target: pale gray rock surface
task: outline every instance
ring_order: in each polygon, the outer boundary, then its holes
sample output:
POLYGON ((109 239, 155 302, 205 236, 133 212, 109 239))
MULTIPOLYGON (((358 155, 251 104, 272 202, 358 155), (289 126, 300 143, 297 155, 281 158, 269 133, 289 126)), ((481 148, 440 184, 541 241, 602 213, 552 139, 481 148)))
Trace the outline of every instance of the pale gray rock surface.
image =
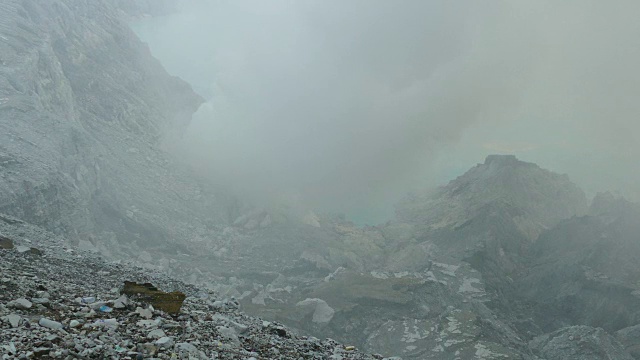
POLYGON ((10 314, 12 315, 8 315, 3 318, 6 321, 14 328, 18 327, 22 319, 20 315, 14 314, 10 314))
POLYGON ((34 305, 30 301, 24 298, 19 298, 8 303, 5 305, 9 308, 12 308, 20 310, 25 310, 29 309, 34 305))

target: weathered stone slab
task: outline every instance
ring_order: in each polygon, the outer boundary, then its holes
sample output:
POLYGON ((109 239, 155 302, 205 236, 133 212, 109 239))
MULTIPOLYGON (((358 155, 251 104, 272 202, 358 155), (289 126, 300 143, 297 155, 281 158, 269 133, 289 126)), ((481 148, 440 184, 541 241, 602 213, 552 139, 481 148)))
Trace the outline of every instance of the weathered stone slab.
POLYGON ((133 282, 125 281, 123 290, 120 292, 132 298, 151 304, 156 309, 158 309, 170 314, 179 314, 182 304, 186 297, 185 293, 179 292, 174 292, 168 293, 160 291, 150 283, 140 284, 133 282))

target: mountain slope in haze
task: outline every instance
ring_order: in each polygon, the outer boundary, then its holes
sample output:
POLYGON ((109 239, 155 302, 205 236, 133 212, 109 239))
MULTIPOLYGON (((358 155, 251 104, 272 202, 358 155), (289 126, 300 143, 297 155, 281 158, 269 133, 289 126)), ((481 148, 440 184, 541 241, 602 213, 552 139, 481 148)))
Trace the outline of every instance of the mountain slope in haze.
POLYGON ((243 244, 236 247, 221 245, 225 253, 216 252, 222 262, 237 259, 258 259, 262 253, 277 260, 278 266, 267 260, 252 262, 248 267, 235 260, 232 271, 215 266, 217 273, 228 273, 219 282, 219 290, 238 297, 247 311, 322 337, 328 336, 361 345, 369 351, 411 359, 500 358, 535 359, 538 353, 567 355, 557 347, 572 349, 576 360, 588 355, 586 350, 566 342, 570 335, 555 342, 541 339, 530 346, 528 341, 563 327, 563 334, 594 333, 589 346, 605 353, 624 352, 611 334, 571 327, 582 323, 568 321, 556 327, 546 328, 514 293, 514 282, 528 272, 528 263, 538 238, 567 222, 582 218, 588 210, 585 194, 565 177, 508 156, 490 156, 486 161, 437 191, 399 204, 398 220, 380 226, 360 228, 338 218, 320 216, 316 224, 291 226, 275 225, 267 229, 238 225, 225 231, 227 238, 222 244, 243 244))
MULTIPOLYGON (((88 248, 97 248, 105 254, 118 250, 121 245, 140 247, 172 246, 179 239, 190 239, 213 224, 223 223, 227 217, 219 201, 174 160, 167 156, 162 149, 183 131, 193 113, 203 101, 184 81, 169 75, 125 23, 126 14, 115 1, 25 0, 9 0, 0 2, 0 210, 64 235, 88 248)), ((135 15, 136 2, 130 2, 125 10, 135 15)))
POLYGON ((432 192, 408 198, 396 207, 399 221, 413 226, 420 246, 429 248, 430 253, 472 263, 478 269, 491 276, 490 281, 497 283, 507 278, 503 274, 519 271, 523 258, 539 234, 565 219, 586 214, 588 207, 584 192, 569 180, 566 175, 560 175, 541 168, 535 164, 521 161, 512 155, 490 155, 483 164, 479 164, 448 184, 432 192))
MULTIPOLYGON (((301 332, 339 339, 371 351, 413 359, 557 359, 612 358, 640 347, 635 337, 639 323, 637 298, 639 217, 634 205, 606 197, 598 198, 589 211, 584 193, 565 177, 509 156, 493 156, 435 192, 414 196, 399 204, 397 219, 381 226, 361 228, 339 217, 310 214, 288 217, 270 209, 245 209, 228 195, 213 190, 162 150, 178 140, 192 114, 203 101, 183 80, 169 76, 127 26, 126 18, 149 12, 156 2, 90 1, 62 0, 5 0, 0 7, 0 210, 63 235, 81 247, 98 251, 107 256, 136 259, 137 264, 213 289, 223 298, 235 296, 249 312, 290 325, 301 332)), ((18 220, 1 216, 0 230, 6 228, 18 220)))
POLYGON ((428 230, 435 230, 447 227, 461 227, 471 218, 486 210, 488 206, 507 206, 513 209, 512 218, 522 218, 522 229, 532 239, 543 229, 557 224, 559 220, 587 213, 588 203, 583 191, 570 181, 566 175, 560 175, 541 168, 535 164, 521 161, 512 155, 489 155, 483 164, 479 164, 445 186, 428 193, 408 198, 397 207, 398 218, 402 221, 416 224, 428 230))

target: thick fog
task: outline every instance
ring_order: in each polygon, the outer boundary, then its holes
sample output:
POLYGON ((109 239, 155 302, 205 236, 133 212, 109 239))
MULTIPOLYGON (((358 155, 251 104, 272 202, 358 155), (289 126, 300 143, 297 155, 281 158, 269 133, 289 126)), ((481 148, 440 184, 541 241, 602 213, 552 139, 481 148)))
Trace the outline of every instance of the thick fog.
POLYGON ((258 0, 186 1, 180 13, 135 23, 136 30, 170 72, 187 80, 209 101, 195 114, 178 153, 212 179, 257 202, 294 203, 321 211, 345 212, 355 220, 380 221, 393 213, 392 204, 407 191, 440 184, 456 176, 491 153, 514 153, 520 158, 569 175, 589 192, 615 190, 634 198, 640 197, 640 163, 635 159, 640 149, 640 100, 640 73, 635 69, 640 60, 640 3, 633 1, 437 1, 339 0, 316 1, 258 0))

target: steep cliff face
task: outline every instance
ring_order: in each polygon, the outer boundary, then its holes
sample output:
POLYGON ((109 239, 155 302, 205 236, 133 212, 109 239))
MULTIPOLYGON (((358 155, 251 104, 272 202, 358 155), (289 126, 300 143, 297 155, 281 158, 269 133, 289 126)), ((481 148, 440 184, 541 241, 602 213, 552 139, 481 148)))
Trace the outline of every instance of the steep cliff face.
POLYGON ((123 11, 110 1, 8 0, 0 4, 0 210, 66 235, 78 241, 92 241, 107 252, 120 242, 157 246, 172 239, 188 237, 206 224, 221 222, 220 207, 203 199, 210 199, 197 184, 163 153, 162 146, 166 134, 175 134, 183 129, 202 100, 180 79, 169 76, 123 21, 123 11))

